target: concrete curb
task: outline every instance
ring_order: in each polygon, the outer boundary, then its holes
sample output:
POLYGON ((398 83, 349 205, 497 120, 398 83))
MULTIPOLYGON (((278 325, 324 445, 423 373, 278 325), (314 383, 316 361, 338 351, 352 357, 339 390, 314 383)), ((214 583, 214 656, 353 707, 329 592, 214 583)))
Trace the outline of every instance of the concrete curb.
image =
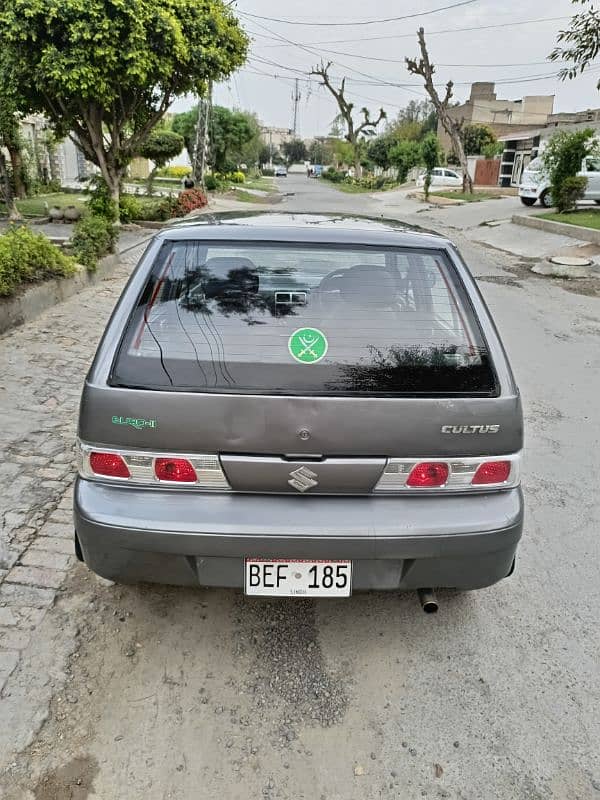
POLYGON ((600 230, 591 229, 565 223, 561 223, 543 219, 537 216, 513 215, 511 223, 555 234, 565 236, 582 241, 587 241, 596 244, 600 244, 600 230))
POLYGON ((0 335, 37 317, 44 311, 80 292, 89 286, 95 285, 113 273, 120 263, 119 254, 111 254, 99 260, 97 270, 91 273, 83 269, 70 278, 54 279, 30 286, 19 294, 8 298, 0 298, 0 335))

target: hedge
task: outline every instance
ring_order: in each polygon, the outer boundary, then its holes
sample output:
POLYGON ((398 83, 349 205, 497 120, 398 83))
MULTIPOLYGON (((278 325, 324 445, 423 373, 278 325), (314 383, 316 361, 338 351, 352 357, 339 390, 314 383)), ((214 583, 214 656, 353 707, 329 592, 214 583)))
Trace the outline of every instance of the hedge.
POLYGON ((55 277, 68 277, 76 272, 76 261, 61 251, 42 234, 34 233, 27 227, 14 225, 5 233, 0 235, 0 296, 10 296, 23 283, 36 282, 55 277))

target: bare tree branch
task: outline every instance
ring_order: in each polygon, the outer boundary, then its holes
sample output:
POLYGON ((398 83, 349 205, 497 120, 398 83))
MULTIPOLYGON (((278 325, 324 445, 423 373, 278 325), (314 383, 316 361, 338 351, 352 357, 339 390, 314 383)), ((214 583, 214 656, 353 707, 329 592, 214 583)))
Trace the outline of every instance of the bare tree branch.
POLYGON ((473 193, 472 180, 468 171, 468 163, 460 133, 465 120, 454 117, 450 112, 450 102, 453 96, 453 82, 449 81, 446 85, 443 100, 439 95, 433 80, 435 73, 435 66, 431 63, 425 40, 424 28, 420 28, 417 34, 420 51, 420 59, 414 59, 406 58, 406 62, 409 73, 423 77, 425 88, 435 108, 439 120, 451 139, 454 150, 459 160, 463 177, 463 191, 473 193))
POLYGON ((385 111, 381 108, 377 119, 371 120, 369 111, 366 107, 361 110, 363 117, 363 122, 356 126, 353 116, 354 104, 347 99, 345 93, 346 77, 342 78, 339 89, 332 84, 329 72, 332 62, 322 63, 311 70, 310 74, 319 77, 323 86, 332 94, 336 101, 342 118, 346 126, 345 138, 352 145, 354 156, 354 164, 356 176, 360 175, 359 135, 372 135, 377 127, 386 117, 385 111))

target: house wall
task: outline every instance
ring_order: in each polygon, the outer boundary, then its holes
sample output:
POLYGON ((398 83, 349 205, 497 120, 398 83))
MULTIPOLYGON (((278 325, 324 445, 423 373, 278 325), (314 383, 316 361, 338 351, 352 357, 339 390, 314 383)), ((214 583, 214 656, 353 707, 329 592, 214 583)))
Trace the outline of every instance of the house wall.
MULTIPOLYGON (((502 136, 513 130, 522 130, 526 127, 538 128, 545 125, 553 109, 554 95, 526 96, 519 100, 507 100, 497 99, 493 83, 472 83, 470 98, 466 102, 449 110, 450 116, 456 120, 461 120, 466 124, 486 124, 495 132, 496 136, 502 136)), ((451 149, 451 139, 438 122, 438 135, 443 147, 446 151, 451 149)))
POLYGON ((144 158, 139 157, 134 159, 129 166, 128 177, 132 179, 146 179, 149 175, 151 166, 149 160, 144 158))
MULTIPOLYGON (((564 115, 564 118, 579 117, 581 113, 586 115, 586 121, 569 124, 556 125, 556 118, 553 124, 543 128, 539 128, 532 132, 531 136, 524 135, 522 131, 514 134, 515 138, 511 139, 509 133, 502 138, 504 149, 501 159, 501 166, 499 182, 503 186, 519 186, 522 172, 532 160, 542 153, 549 139, 557 133, 557 129, 568 131, 575 131, 590 127, 596 131, 600 140, 600 112, 595 120, 587 121, 587 117, 591 112, 585 112, 576 112, 572 115, 564 115)), ((562 115, 552 115, 557 117, 562 115)))
POLYGON ((292 132, 290 129, 265 126, 261 126, 261 134, 264 141, 267 146, 272 145, 273 151, 280 150, 284 142, 290 141, 292 138, 292 132))

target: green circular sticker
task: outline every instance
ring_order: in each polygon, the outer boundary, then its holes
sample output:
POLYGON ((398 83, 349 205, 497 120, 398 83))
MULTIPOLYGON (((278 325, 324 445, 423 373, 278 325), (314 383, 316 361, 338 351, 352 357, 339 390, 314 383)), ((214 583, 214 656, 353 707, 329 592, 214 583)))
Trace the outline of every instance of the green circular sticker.
POLYGON ((307 364, 313 364, 322 360, 326 355, 328 348, 327 338, 323 332, 315 328, 301 328, 292 333, 288 341, 288 348, 291 355, 294 359, 300 363, 307 364))

